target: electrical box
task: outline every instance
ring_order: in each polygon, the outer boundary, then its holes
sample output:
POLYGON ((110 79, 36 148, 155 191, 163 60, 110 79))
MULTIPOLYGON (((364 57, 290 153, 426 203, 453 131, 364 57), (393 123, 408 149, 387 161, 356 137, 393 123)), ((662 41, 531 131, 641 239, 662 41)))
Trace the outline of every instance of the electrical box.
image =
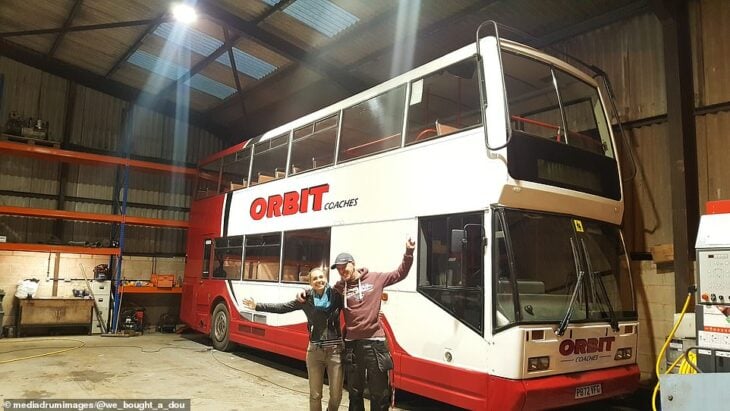
POLYGON ((698 358, 697 362, 700 369, 704 372, 730 372, 730 213, 702 215, 696 242, 697 276, 697 304, 695 310, 695 319, 697 332, 698 358))

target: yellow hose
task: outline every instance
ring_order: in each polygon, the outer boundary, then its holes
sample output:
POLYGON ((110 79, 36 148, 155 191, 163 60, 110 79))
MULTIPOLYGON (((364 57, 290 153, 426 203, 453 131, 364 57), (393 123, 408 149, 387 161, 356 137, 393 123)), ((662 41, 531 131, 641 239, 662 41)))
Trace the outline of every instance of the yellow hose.
MULTIPOLYGON (((657 411, 656 404, 656 397, 658 393, 660 385, 659 380, 661 362, 664 357, 666 350, 670 343, 675 333, 682 321, 689 305, 693 293, 689 291, 680 315, 679 319, 672 329, 661 349, 655 365, 655 370, 657 377, 657 382, 653 391, 652 398, 652 407, 653 411, 657 411)), ((683 354, 669 367, 665 373, 669 373, 684 356, 683 354)), ((683 365, 689 366, 686 362, 683 365)), ((691 356, 689 360, 693 360, 691 356)))
POLYGON ((679 374, 695 374, 698 372, 688 363, 690 362, 693 364, 697 364, 696 354, 691 352, 682 357, 684 359, 679 369, 679 374))
MULTIPOLYGON (((54 341, 58 340, 63 341, 71 341, 79 343, 79 345, 72 347, 62 349, 55 351, 48 352, 40 354, 23 357, 0 361, 0 364, 3 364, 20 361, 41 357, 54 355, 62 353, 81 348, 85 346, 85 342, 79 340, 73 339, 55 339, 31 339, 24 341, 16 341, 19 342, 29 342, 50 341, 48 340, 54 341)), ((39 347, 40 350, 44 347, 39 347)))

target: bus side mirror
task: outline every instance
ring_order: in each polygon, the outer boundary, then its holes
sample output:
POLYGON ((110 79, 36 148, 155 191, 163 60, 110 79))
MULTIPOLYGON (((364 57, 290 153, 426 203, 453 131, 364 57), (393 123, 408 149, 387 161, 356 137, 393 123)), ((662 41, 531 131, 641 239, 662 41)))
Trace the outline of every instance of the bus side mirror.
POLYGON ((451 233, 450 252, 453 254, 462 252, 463 248, 467 244, 466 234, 466 230, 458 229, 452 229, 451 233))

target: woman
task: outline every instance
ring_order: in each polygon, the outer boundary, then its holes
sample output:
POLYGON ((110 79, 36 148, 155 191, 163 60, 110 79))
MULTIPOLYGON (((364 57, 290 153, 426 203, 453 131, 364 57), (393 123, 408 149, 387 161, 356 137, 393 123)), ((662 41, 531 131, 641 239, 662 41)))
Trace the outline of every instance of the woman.
POLYGON ((301 303, 295 300, 286 303, 276 304, 257 303, 251 298, 246 298, 243 302, 246 307, 253 310, 276 313, 286 313, 301 309, 306 315, 308 321, 309 341, 306 358, 310 390, 310 411, 321 411, 322 388, 325 368, 329 379, 329 400, 327 410, 333 411, 339 408, 342 395, 343 375, 341 364, 341 352, 343 346, 340 323, 340 314, 343 304, 342 296, 329 286, 324 270, 320 268, 314 268, 309 272, 310 290, 306 291, 305 301, 301 303))

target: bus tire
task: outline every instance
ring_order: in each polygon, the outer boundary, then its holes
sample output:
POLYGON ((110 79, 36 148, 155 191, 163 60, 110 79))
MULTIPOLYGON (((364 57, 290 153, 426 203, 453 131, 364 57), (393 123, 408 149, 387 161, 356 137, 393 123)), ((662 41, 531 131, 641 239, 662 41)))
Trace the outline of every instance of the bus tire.
POLYGON ((230 341, 230 315, 225 303, 222 302, 217 304, 212 314, 211 323, 210 337, 213 347, 217 350, 226 352, 231 350, 235 344, 230 341))

